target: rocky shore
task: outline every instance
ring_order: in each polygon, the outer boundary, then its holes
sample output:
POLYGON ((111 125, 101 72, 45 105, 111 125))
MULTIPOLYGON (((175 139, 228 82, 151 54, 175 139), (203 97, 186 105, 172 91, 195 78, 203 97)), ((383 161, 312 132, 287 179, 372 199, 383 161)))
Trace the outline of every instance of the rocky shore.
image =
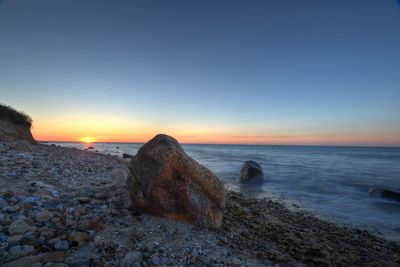
POLYGON ((131 208, 131 201, 126 184, 128 173, 128 161, 117 157, 73 149, 39 144, 31 145, 32 151, 22 152, 0 142, 0 266, 185 266, 400 266, 400 248, 398 243, 375 236, 366 231, 339 226, 316 218, 303 212, 290 211, 283 205, 268 199, 251 199, 234 192, 226 192, 226 206, 221 228, 212 230, 196 227, 190 224, 149 215, 131 208))

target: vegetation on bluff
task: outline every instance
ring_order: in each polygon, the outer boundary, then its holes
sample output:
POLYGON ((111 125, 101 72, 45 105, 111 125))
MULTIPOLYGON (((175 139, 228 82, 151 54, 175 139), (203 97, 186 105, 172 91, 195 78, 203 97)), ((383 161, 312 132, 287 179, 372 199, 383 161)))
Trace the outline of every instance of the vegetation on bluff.
POLYGON ((3 119, 11 121, 13 123, 21 125, 25 125, 31 128, 32 124, 32 118, 28 115, 20 111, 18 111, 11 107, 6 105, 0 104, 0 119, 3 119))

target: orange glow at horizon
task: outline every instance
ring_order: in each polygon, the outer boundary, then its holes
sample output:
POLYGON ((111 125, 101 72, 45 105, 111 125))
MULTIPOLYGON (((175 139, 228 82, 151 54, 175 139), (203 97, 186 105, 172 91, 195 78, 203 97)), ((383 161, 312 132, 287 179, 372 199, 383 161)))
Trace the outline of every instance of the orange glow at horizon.
POLYGON ((372 132, 368 133, 345 133, 338 130, 330 133, 319 133, 294 131, 289 129, 283 130, 253 129, 242 127, 212 125, 208 126, 193 124, 154 123, 128 119, 115 116, 96 115, 84 117, 80 116, 72 116, 39 121, 35 120, 32 132, 35 139, 41 141, 67 141, 91 143, 94 142, 134 142, 143 143, 148 141, 157 134, 164 133, 172 136, 182 143, 215 144, 255 144, 290 145, 333 145, 396 146, 400 146, 400 135, 397 133, 380 134, 372 132))

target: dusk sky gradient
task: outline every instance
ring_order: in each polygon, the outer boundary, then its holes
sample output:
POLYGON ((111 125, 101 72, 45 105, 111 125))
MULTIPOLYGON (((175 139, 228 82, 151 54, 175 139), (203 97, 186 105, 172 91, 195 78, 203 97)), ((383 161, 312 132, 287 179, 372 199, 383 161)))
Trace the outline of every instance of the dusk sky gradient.
POLYGON ((400 146, 400 3, 394 0, 237 1, 20 1, 0 0, 0 102, 24 111, 34 118, 33 134, 37 140, 79 140, 84 136, 93 136, 98 141, 146 141, 157 133, 167 133, 186 143, 235 143, 400 146))

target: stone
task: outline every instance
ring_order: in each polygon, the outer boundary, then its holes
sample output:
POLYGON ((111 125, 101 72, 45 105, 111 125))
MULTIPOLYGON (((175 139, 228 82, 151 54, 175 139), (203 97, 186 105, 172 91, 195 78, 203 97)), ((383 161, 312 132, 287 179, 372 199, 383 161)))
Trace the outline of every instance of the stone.
POLYGON ((37 213, 35 217, 35 221, 41 223, 49 221, 53 218, 53 214, 50 212, 46 210, 42 211, 41 211, 37 213))
POLYGON ((151 258, 151 263, 155 265, 159 265, 161 262, 160 258, 157 256, 151 258))
POLYGON ((0 209, 8 206, 9 205, 7 201, 1 197, 0 198, 0 209))
POLYGON ((10 244, 8 245, 14 245, 19 243, 23 237, 23 235, 12 235, 14 236, 10 236, 7 238, 7 242, 10 244))
POLYGON ((39 262, 42 259, 41 255, 37 255, 39 256, 28 256, 11 261, 0 266, 5 267, 24 267, 28 266, 31 267, 38 266, 38 267, 43 265, 39 262))
POLYGON ((27 245, 22 245, 24 246, 19 245, 15 245, 10 248, 8 252, 9 252, 10 258, 14 259, 17 258, 29 255, 29 254, 33 253, 34 249, 33 246, 27 245))
POLYGON ((79 203, 86 203, 90 201, 90 198, 88 197, 78 197, 77 200, 79 203))
POLYGON ((69 244, 67 240, 57 240, 54 245, 54 249, 58 251, 65 251, 69 249, 69 244))
POLYGON ((71 246, 82 246, 89 238, 89 237, 86 233, 78 231, 73 231, 69 236, 69 241, 71 246))
POLYGON ((250 180, 256 178, 263 178, 264 176, 264 174, 261 166, 257 163, 255 161, 249 160, 250 161, 245 161, 242 166, 240 173, 240 179, 244 181, 246 180, 250 180))
POLYGON ((223 214, 225 206, 225 191, 223 183, 209 170, 188 156, 176 140, 169 136, 160 134, 141 147, 135 157, 131 160, 130 173, 128 179, 128 187, 132 201, 133 207, 140 211, 147 212, 154 215, 189 222, 201 227, 214 228, 219 228, 222 223, 223 214))
POLYGON ((124 153, 122 154, 122 158, 127 159, 133 158, 134 156, 130 154, 124 153))
POLYGON ((9 146, 15 150, 21 152, 32 152, 32 148, 29 142, 25 140, 19 140, 9 143, 9 146))
POLYGON ((374 196, 383 198, 389 200, 400 202, 400 192, 398 192, 387 189, 375 188, 377 189, 371 189, 368 193, 374 196))
POLYGON ((127 253, 121 262, 120 266, 123 267, 140 267, 140 262, 142 262, 143 258, 143 254, 139 251, 133 251, 128 253, 127 253))
POLYGON ((29 227, 29 226, 24 220, 20 219, 19 219, 15 221, 9 226, 9 232, 12 236, 13 235, 23 234, 28 231, 29 227))
POLYGON ((119 169, 114 169, 110 174, 110 180, 114 182, 115 185, 121 186, 125 186, 127 181, 128 173, 129 175, 129 170, 126 168, 117 168, 119 169))

